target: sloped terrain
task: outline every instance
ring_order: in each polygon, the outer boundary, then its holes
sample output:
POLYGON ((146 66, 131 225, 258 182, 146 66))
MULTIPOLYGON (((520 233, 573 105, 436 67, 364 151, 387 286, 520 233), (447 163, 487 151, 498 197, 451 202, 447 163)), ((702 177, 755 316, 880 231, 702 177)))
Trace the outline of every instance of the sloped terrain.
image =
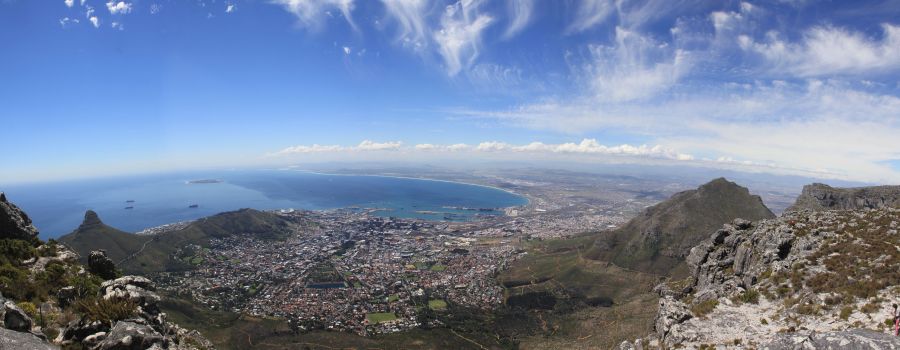
POLYGON ((784 338, 796 339, 797 343, 814 345, 824 333, 850 341, 875 343, 886 339, 893 348, 900 347, 900 337, 884 338, 875 333, 889 333, 891 304, 900 298, 900 211, 889 207, 874 210, 790 212, 779 218, 755 223, 739 220, 725 226, 692 250, 688 260, 692 275, 688 279, 667 283, 657 288, 661 295, 655 328, 657 340, 669 346, 727 345, 754 348, 785 348, 778 344, 792 343, 784 338))
POLYGON ((103 223, 99 217, 94 211, 88 210, 85 214, 84 222, 76 229, 72 232, 59 238, 59 241, 79 253, 82 258, 83 262, 87 262, 87 256, 90 251, 101 249, 104 250, 109 258, 116 262, 121 261, 133 253, 139 251, 145 242, 149 241, 153 237, 147 236, 141 236, 116 229, 103 223))
POLYGON ((708 233, 736 218, 755 220, 773 218, 774 214, 765 206, 759 196, 751 195, 749 190, 723 178, 719 178, 701 186, 697 189, 677 193, 669 199, 648 208, 622 227, 612 232, 600 234, 594 246, 586 255, 593 259, 612 262, 621 267, 657 274, 668 275, 679 267, 691 248, 707 237, 708 233))

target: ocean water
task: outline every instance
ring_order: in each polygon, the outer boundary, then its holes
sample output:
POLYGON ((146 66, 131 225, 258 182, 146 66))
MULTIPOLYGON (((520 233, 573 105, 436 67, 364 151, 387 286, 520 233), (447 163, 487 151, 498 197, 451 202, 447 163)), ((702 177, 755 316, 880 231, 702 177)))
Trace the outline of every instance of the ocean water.
POLYGON ((106 224, 130 232, 134 232, 164 224, 194 219, 240 208, 269 209, 303 209, 314 210, 352 207, 385 209, 376 212, 377 215, 438 220, 464 221, 474 219, 478 215, 503 215, 501 210, 466 210, 457 208, 502 208, 527 204, 526 198, 494 188, 450 182, 374 176, 330 175, 284 170, 261 170, 257 171, 230 171, 179 173, 161 175, 124 177, 2 187, 9 200, 21 207, 32 219, 44 239, 59 237, 72 231, 81 223, 85 210, 95 210, 106 224), (223 180, 219 183, 188 183, 200 179, 223 180))

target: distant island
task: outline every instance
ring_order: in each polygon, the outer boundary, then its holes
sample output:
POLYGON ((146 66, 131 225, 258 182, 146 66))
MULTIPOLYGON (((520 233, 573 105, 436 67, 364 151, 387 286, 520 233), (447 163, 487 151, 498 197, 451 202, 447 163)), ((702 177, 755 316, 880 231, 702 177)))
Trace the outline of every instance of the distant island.
POLYGON ((213 179, 201 179, 199 180, 193 180, 186 182, 189 184, 210 184, 219 183, 223 182, 223 180, 213 179))

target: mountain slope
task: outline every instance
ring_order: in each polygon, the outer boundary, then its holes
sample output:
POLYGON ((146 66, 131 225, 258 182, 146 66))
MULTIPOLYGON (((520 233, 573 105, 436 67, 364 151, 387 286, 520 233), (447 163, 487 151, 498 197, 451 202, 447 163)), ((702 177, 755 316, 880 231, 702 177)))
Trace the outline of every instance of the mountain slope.
POLYGON ((116 229, 103 223, 94 211, 88 209, 82 224, 72 232, 57 239, 77 252, 78 252, 82 260, 86 262, 90 251, 101 249, 105 250, 108 257, 115 262, 119 262, 140 249, 145 242, 152 238, 149 236, 140 236, 116 229))
POLYGON ((845 210, 889 207, 900 208, 900 186, 880 186, 849 188, 836 188, 820 183, 816 183, 804 186, 794 205, 785 210, 787 211, 812 210, 845 210))
POLYGON ((667 200, 648 208, 621 228, 601 235, 587 254, 589 258, 612 262, 620 266, 641 271, 665 275, 670 273, 681 264, 691 248, 707 237, 709 233, 736 218, 755 220, 775 217, 773 213, 764 205, 760 197, 749 193, 749 190, 723 178, 718 178, 696 189, 677 193, 667 200))
POLYGON ((109 257, 117 262, 125 272, 143 274, 154 272, 190 269, 191 265, 172 257, 178 249, 193 245, 202 247, 207 245, 209 239, 226 237, 236 235, 252 235, 263 239, 280 240, 290 235, 295 224, 275 214, 251 209, 242 209, 236 211, 226 212, 196 220, 184 228, 155 235, 135 235, 111 227, 102 223, 94 211, 88 211, 81 226, 71 233, 60 238, 60 241, 69 246, 85 259, 92 250, 105 249, 109 257))

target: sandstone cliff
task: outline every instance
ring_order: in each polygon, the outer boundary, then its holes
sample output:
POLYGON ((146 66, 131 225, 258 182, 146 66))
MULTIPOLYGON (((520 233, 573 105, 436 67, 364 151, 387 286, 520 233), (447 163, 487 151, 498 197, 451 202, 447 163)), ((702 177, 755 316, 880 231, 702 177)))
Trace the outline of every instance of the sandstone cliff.
POLYGON ((796 211, 805 209, 812 210, 842 210, 865 209, 889 207, 900 208, 900 186, 881 186, 850 188, 836 188, 820 183, 816 183, 805 186, 794 204, 785 211, 796 211))

